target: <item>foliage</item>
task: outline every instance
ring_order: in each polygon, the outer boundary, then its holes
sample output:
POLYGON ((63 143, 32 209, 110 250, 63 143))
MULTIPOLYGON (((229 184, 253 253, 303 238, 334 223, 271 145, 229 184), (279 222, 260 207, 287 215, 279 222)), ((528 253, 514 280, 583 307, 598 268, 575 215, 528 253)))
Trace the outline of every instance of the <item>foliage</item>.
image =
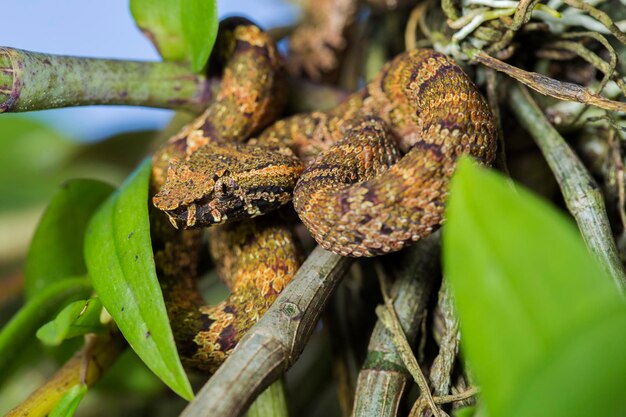
MULTIPOLYGON (((463 160, 452 183, 444 233, 444 268, 453 288, 463 333, 463 353, 481 388, 479 404, 456 410, 453 415, 530 416, 624 415, 626 408, 620 399, 626 386, 626 365, 620 348, 625 342, 626 306, 604 271, 590 255, 573 223, 551 206, 498 175, 463 160)), ((41 342, 52 347, 90 333, 120 331, 133 349, 103 385, 136 394, 142 387, 153 397, 163 387, 157 377, 187 401, 194 396, 176 350, 155 269, 148 214, 149 161, 143 161, 117 190, 107 182, 117 184, 147 152, 153 135, 128 133, 96 145, 78 145, 37 121, 2 115, 0 130, 9 139, 0 144, 0 225, 11 224, 11 216, 50 201, 36 229, 25 264, 25 302, 0 330, 0 386, 27 348, 41 342), (66 179, 86 174, 108 181, 66 179)), ((582 106, 582 102, 611 110, 624 108, 624 101, 600 95, 626 94, 626 88, 616 56, 625 50, 614 47, 599 33, 612 34, 624 44, 624 35, 600 8, 612 3, 569 0, 563 13, 537 2, 441 1, 417 7, 409 18, 435 47, 461 60, 464 53, 486 67, 498 70, 553 97, 579 101, 569 114, 556 105, 550 109, 557 119, 565 114, 573 132, 579 123, 604 121, 608 142, 620 139, 619 116, 582 106), (550 33, 550 40, 536 53, 556 68, 576 55, 591 66, 574 65, 567 76, 592 74, 589 88, 535 73, 541 65, 523 70, 514 66, 520 38, 512 36, 530 19, 535 19, 528 32, 550 33), (508 50, 513 58, 498 62, 494 56, 508 50)), ((194 73, 188 77, 201 79, 218 32, 216 0, 130 0, 130 9, 137 24, 166 61, 177 61, 194 73)), ((388 16, 374 13, 363 18, 358 37, 370 55, 362 67, 379 68, 392 50, 377 39, 362 36, 388 16)), ((65 393, 49 416, 72 416, 89 389, 85 383, 64 386, 65 393)), ((363 76, 354 62, 339 74, 344 84, 363 76)), ((623 178, 622 144, 617 143, 615 170, 606 175, 623 178)), ((485 79, 493 94, 501 83, 479 66, 477 79, 485 79)), ((396 15, 380 31, 399 39, 396 15)), ((623 183, 616 198, 625 224, 623 183)), ((572 179, 572 169, 557 170, 557 180, 572 179)), ((418 44, 414 31, 404 33, 408 46, 418 44)), ((581 189, 594 188, 592 181, 576 181, 581 189)), ((252 413, 269 414, 262 407, 252 408, 252 413)), ((349 318, 336 327, 348 329, 349 318)), ((549 124, 542 108, 535 111, 549 124)), ((311 387, 300 388, 310 397, 311 387)))
POLYGON ((25 271, 25 290, 28 301, 0 332, 0 375, 20 352, 19 346, 31 341, 38 327, 46 321, 48 317, 57 313, 64 303, 71 302, 88 295, 91 286, 85 276, 86 270, 82 250, 85 227, 87 222, 95 210, 111 191, 112 187, 102 182, 90 180, 73 180, 64 184, 53 197, 41 220, 33 238, 26 262, 25 271))
MULTIPOLYGON (((46 344, 57 345, 66 339, 105 329, 100 322, 101 305, 107 309, 130 344, 148 366, 180 395, 190 400, 193 394, 177 354, 155 272, 150 239, 147 200, 150 165, 146 160, 119 190, 110 196, 113 187, 95 180, 73 180, 66 183, 52 199, 37 228, 31 244, 25 270, 25 288, 28 301, 0 333, 0 374, 23 345, 32 340, 36 329, 56 314, 56 318, 39 329, 37 336, 46 344), (89 295, 92 285, 99 296, 88 300, 76 301, 89 295), (85 239, 85 232, 89 223, 89 233, 85 239)), ((46 197, 64 176, 55 173, 66 163, 83 164, 88 160, 118 153, 119 147, 104 147, 98 144, 93 148, 77 146, 38 122, 25 119, 3 117, 4 134, 15 139, 4 143, 0 159, 3 172, 0 189, 3 210, 23 201, 26 205, 46 197), (41 177, 40 173, 46 170, 56 170, 54 174, 41 177), (19 182, 25 187, 14 187, 19 182)), ((138 25, 155 44, 165 60, 189 61, 194 71, 200 71, 205 65, 217 34, 217 14, 215 0, 175 1, 131 0, 131 10, 138 25)), ((72 415, 88 388, 81 384, 71 388, 51 415, 72 415)), ((133 137, 132 155, 143 151, 145 140, 133 137)), ((106 163, 118 163, 120 155, 107 159, 106 163)), ((127 151, 120 159, 126 162, 129 158, 127 151)))
POLYGON ((100 181, 88 180, 71 180, 62 185, 61 189, 55 194, 40 221, 31 243, 25 267, 25 290, 27 298, 31 298, 50 285, 66 277, 85 275, 87 271, 82 251, 85 230, 89 220, 97 208, 113 190, 111 186, 100 181))
POLYGON ((626 365, 620 348, 626 341, 626 305, 609 278, 589 253, 571 221, 525 190, 517 188, 497 174, 479 168, 465 159, 459 167, 451 188, 447 211, 447 224, 444 230, 444 269, 453 286, 461 321, 464 351, 481 387, 489 416, 527 416, 622 415, 626 410, 620 394, 626 387, 626 365))
POLYGON ((51 197, 62 178, 63 165, 75 151, 75 147, 69 140, 40 122, 22 117, 3 115, 0 121, 0 128, 2 132, 2 152, 0 152, 0 207, 2 212, 17 209, 21 209, 31 204, 44 202, 51 197))
POLYGON ((217 10, 215 2, 204 0, 181 0, 181 19, 183 32, 186 38, 190 51, 191 60, 194 71, 201 71, 208 59, 217 35, 218 24, 217 23, 217 10))

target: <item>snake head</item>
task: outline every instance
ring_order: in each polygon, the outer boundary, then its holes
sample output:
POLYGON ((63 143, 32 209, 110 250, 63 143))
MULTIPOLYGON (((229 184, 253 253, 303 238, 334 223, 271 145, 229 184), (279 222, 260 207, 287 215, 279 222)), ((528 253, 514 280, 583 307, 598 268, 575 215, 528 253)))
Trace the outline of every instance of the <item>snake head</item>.
POLYGON ((246 145, 214 145, 210 144, 199 149, 183 160, 174 160, 170 162, 165 183, 161 189, 153 198, 153 204, 167 214, 172 224, 178 228, 203 227, 246 219, 267 213, 290 201, 293 188, 303 168, 302 163, 289 152, 271 151, 257 147, 250 147, 246 145))

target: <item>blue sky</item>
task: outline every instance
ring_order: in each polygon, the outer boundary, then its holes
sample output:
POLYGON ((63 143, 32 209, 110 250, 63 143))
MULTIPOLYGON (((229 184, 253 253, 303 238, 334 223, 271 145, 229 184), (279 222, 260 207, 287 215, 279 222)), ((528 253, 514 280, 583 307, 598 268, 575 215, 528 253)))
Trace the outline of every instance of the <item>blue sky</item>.
MULTIPOLYGON (((87 1, 83 0, 3 0, 3 21, 0 33, 0 45, 48 53, 123 59, 157 60, 158 56, 152 46, 136 28, 129 11, 128 0, 87 1)), ((81 108, 52 110, 30 113, 34 117, 39 117, 77 140, 96 140, 121 131, 150 128, 160 128, 165 125, 171 113, 165 110, 123 107, 94 106, 81 108)), ((220 17, 231 15, 246 15, 267 28, 292 22, 297 18, 298 9, 285 0, 218 0, 218 9, 220 17)))

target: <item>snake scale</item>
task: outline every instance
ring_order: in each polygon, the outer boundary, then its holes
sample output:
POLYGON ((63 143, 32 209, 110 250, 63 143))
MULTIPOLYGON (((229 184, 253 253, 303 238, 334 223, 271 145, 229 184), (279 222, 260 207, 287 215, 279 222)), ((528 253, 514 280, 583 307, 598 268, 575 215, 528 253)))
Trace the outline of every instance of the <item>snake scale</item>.
POLYGON ((370 83, 331 111, 296 115, 267 126, 278 117, 284 98, 284 75, 281 60, 271 39, 255 25, 239 18, 223 21, 210 68, 221 74, 220 86, 205 112, 168 141, 153 157, 153 205, 166 214, 157 223, 155 255, 168 311, 179 350, 185 364, 211 372, 215 370, 249 327, 253 325, 297 271, 302 256, 294 236, 280 216, 269 213, 290 202, 317 242, 324 248, 346 256, 372 256, 396 251, 430 234, 441 224, 448 185, 459 155, 470 155, 486 166, 494 160, 497 132, 486 102, 466 74, 454 61, 432 50, 422 49, 405 52, 387 63, 370 83), (231 297, 217 306, 205 307, 194 282, 201 238, 199 228, 210 226, 209 242, 218 273, 232 290, 231 297))

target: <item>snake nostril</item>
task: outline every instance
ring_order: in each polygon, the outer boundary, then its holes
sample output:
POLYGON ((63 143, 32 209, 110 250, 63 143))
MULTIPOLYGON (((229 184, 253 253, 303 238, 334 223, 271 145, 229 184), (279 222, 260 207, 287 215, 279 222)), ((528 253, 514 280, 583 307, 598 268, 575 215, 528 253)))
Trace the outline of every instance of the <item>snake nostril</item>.
POLYGON ((219 178, 215 183, 214 188, 213 186, 214 196, 217 198, 223 198, 228 194, 229 190, 228 184, 228 180, 224 178, 219 178))

